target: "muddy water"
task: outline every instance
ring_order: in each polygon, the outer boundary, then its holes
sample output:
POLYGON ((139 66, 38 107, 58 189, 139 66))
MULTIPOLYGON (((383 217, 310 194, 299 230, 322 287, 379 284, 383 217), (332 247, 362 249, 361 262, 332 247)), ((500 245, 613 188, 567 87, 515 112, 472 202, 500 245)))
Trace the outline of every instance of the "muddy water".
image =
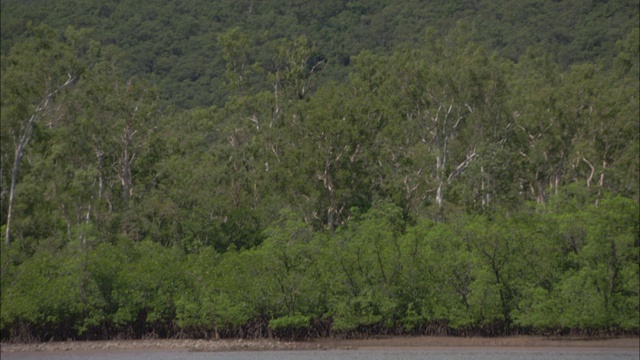
POLYGON ((103 360, 228 360, 325 360, 341 359, 348 360, 376 360, 381 359, 418 360, 509 360, 513 359, 524 360, 545 360, 549 359, 568 360, 597 360, 604 359, 637 360, 640 354, 638 350, 632 349, 566 349, 553 349, 479 349, 415 350, 400 349, 380 350, 332 350, 310 351, 282 351, 248 352, 244 351, 230 352, 217 352, 143 351, 77 352, 54 352, 2 353, 2 360, 16 359, 25 360, 40 360, 45 359, 60 360, 64 359, 103 360))

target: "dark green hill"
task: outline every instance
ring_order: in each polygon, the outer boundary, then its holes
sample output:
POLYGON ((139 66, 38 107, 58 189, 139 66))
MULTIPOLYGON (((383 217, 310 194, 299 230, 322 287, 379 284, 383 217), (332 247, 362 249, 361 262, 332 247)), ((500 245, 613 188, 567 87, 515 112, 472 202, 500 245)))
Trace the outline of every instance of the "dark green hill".
POLYGON ((68 26, 92 29, 92 37, 106 44, 115 44, 127 53, 124 69, 128 76, 151 74, 178 108, 190 108, 224 103, 227 92, 224 86, 225 65, 217 36, 237 27, 250 38, 252 61, 259 62, 269 58, 269 43, 281 38, 307 37, 318 53, 331 63, 326 78, 343 78, 351 57, 363 50, 386 53, 400 44, 414 46, 419 43, 426 28, 433 28, 443 35, 462 23, 473 40, 516 61, 528 47, 538 47, 552 55, 561 66, 587 62, 610 64, 615 54, 615 43, 626 36, 638 23, 638 2, 633 0, 615 1, 492 1, 482 0, 432 1, 426 2, 413 0, 393 1, 310 1, 306 0, 284 1, 223 0, 219 1, 117 1, 113 0, 91 1, 70 0, 60 1, 8 1, 2 1, 2 53, 6 54, 14 43, 24 38, 27 22, 44 23, 62 31, 68 26))

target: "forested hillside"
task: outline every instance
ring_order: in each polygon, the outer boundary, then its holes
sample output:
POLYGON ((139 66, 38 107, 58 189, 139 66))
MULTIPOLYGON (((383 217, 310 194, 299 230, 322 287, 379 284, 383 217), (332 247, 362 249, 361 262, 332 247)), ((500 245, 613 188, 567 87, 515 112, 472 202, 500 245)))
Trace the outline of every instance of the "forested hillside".
POLYGON ((118 337, 300 337, 400 334, 496 335, 537 333, 638 334, 640 327, 639 107, 640 43, 637 2, 626 1, 392 1, 352 2, 169 1, 2 1, 0 177, 2 220, 0 333, 3 340, 95 339, 118 337))
MULTIPOLYGON (((592 63, 609 68, 617 52, 615 43, 624 38, 640 23, 638 2, 634 0, 605 1, 589 0, 540 1, 536 0, 441 0, 429 1, 407 0, 394 1, 384 0, 360 1, 331 0, 317 1, 194 0, 188 1, 162 0, 147 1, 117 0, 66 0, 44 1, 2 0, 0 12, 0 27, 1 51, 5 56, 14 44, 24 40, 28 33, 27 23, 45 24, 64 32, 68 26, 90 29, 91 37, 103 44, 113 44, 125 52, 119 67, 127 78, 138 75, 148 77, 161 87, 169 103, 181 109, 214 105, 223 106, 231 93, 221 85, 225 80, 224 43, 219 40, 220 35, 238 27, 246 37, 245 43, 252 51, 244 53, 247 66, 258 63, 263 70, 276 68, 277 49, 287 40, 305 36, 313 47, 313 60, 327 60, 330 66, 322 77, 342 81, 351 70, 351 58, 364 50, 387 55, 399 45, 414 46, 422 41, 425 30, 431 28, 440 36, 445 35, 461 23, 466 26, 466 35, 475 42, 515 62, 531 47, 544 51, 563 69, 575 64, 592 63)), ((271 85, 259 78, 252 78, 266 89, 271 85)))

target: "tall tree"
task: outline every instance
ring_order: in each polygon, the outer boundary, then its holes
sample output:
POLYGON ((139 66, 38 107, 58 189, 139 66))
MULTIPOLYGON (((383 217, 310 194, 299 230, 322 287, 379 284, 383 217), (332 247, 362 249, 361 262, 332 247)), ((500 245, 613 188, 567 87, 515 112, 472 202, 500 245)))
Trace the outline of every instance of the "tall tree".
MULTIPOLYGON (((2 131, 3 143, 13 143, 13 157, 9 160, 6 155, 2 158, 2 169, 9 167, 10 181, 6 215, 5 242, 10 245, 12 239, 12 222, 15 215, 14 207, 16 195, 16 188, 23 158, 31 141, 36 127, 51 127, 57 120, 52 112, 53 104, 60 93, 71 85, 78 76, 79 68, 74 59, 73 49, 67 44, 59 39, 56 32, 46 26, 30 27, 30 37, 25 41, 13 47, 9 56, 2 58, 2 88, 0 105, 2 109, 2 131)), ((3 148, 3 154, 8 153, 3 148)))

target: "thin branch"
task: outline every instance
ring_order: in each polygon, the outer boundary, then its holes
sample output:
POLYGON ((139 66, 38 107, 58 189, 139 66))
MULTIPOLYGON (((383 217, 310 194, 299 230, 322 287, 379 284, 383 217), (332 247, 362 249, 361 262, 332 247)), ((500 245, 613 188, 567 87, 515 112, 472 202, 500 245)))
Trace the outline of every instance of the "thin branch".
POLYGON ((476 152, 474 148, 471 154, 467 155, 467 158, 461 163, 457 166, 455 170, 451 173, 447 179, 447 184, 451 184, 449 183, 466 168, 472 159, 476 156, 476 152))
POLYGON ((594 174, 595 170, 594 166, 585 158, 583 156, 582 159, 585 163, 587 163, 591 170, 590 174, 587 179, 587 188, 590 188, 590 183, 594 174))

